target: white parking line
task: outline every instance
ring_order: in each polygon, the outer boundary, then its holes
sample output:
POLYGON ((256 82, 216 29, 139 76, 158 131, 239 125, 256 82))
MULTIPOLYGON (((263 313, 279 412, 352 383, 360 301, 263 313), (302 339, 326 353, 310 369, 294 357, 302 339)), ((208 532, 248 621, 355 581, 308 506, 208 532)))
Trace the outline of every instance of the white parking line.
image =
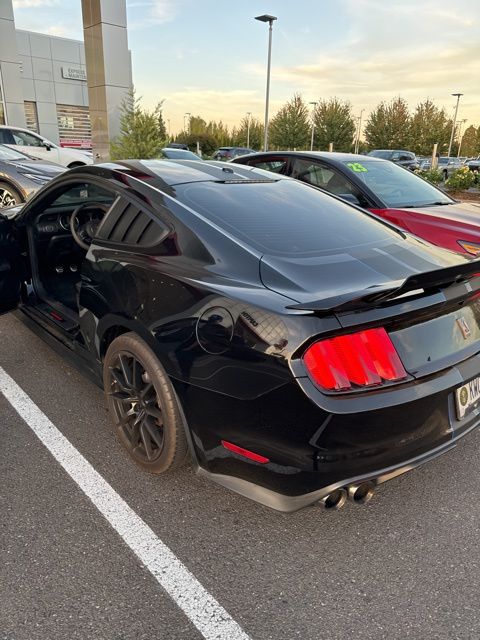
POLYGON ((0 366, 0 391, 59 463, 156 579, 201 633, 206 640, 251 640, 248 636, 219 603, 215 600, 177 557, 155 534, 55 426, 8 374, 0 366))

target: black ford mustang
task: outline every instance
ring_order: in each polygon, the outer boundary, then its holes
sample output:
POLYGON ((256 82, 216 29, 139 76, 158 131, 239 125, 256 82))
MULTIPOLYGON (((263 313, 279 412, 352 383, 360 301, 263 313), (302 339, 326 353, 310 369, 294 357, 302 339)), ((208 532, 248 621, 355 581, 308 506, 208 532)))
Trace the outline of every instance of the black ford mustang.
POLYGON ((53 345, 67 349, 103 386, 118 436, 132 458, 145 469, 160 474, 181 464, 190 452, 200 471, 223 485, 274 508, 288 512, 316 502, 328 507, 342 506, 347 494, 353 501, 366 502, 375 486, 444 452, 479 422, 480 374, 480 266, 475 262, 425 243, 348 204, 291 179, 247 167, 192 161, 130 161, 74 169, 55 179, 21 209, 5 210, 0 217, 0 311, 7 312, 19 305, 29 324, 53 345))

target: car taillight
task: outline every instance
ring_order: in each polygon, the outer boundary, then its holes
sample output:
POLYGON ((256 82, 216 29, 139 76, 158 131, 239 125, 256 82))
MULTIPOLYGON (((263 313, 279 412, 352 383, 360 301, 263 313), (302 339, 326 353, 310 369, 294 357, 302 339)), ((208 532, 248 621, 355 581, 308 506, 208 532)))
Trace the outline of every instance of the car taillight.
POLYGON ((391 340, 384 328, 376 328, 336 337, 316 342, 309 347, 305 353, 303 359, 309 374, 316 383, 325 389, 339 391, 351 390, 354 384, 361 387, 378 386, 385 382, 398 381, 406 378, 407 374, 391 340))

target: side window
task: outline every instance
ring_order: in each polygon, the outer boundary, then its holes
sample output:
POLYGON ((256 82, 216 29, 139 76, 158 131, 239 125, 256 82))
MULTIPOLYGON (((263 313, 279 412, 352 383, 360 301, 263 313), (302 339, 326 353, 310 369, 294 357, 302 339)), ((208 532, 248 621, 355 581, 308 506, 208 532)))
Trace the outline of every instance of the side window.
POLYGON ((400 159, 400 154, 398 152, 394 152, 391 156, 390 160, 394 162, 398 162, 400 159))
POLYGON ((17 130, 12 130, 13 137, 16 145, 39 147, 43 146, 42 140, 35 136, 25 132, 17 130))
POLYGON ((332 171, 314 161, 296 158, 294 161, 291 175, 292 177, 318 187, 325 189, 328 182, 332 175, 332 171))
POLYGON ((15 142, 10 130, 6 129, 0 129, 0 144, 8 144, 12 145, 16 143, 15 142))
POLYGON ((119 200, 106 215, 98 229, 96 236, 97 239, 118 244, 123 244, 131 246, 146 247, 152 247, 159 244, 169 234, 169 229, 158 220, 152 217, 136 205, 127 202, 123 200, 119 200))
POLYGON ((295 159, 292 176, 298 179, 318 187, 343 199, 350 203, 366 207, 371 206, 363 194, 348 178, 336 170, 316 162, 306 161, 308 160, 295 159))
POLYGON ((277 159, 275 160, 269 160, 265 161, 259 160, 261 161, 251 160, 248 165, 257 168, 285 175, 286 171, 287 159, 277 159))

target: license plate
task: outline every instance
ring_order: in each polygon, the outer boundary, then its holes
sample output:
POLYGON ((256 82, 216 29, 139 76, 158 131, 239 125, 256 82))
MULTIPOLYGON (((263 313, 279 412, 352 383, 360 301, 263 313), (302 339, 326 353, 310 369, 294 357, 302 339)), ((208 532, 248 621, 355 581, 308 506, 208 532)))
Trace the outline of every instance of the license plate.
POLYGON ((457 418, 460 420, 467 414, 471 412, 477 405, 480 399, 480 377, 477 377, 467 383, 461 387, 457 389, 455 393, 456 397, 456 402, 457 418))

